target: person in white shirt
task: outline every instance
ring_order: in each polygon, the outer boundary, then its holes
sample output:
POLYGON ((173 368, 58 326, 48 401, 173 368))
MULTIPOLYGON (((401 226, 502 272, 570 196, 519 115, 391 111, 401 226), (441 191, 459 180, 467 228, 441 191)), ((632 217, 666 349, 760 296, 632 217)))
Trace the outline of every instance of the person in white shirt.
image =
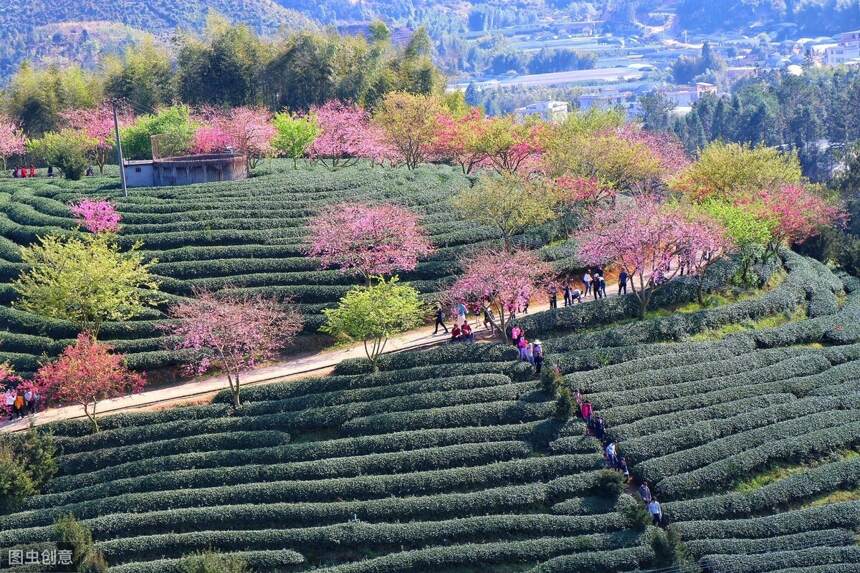
POLYGON ((648 510, 651 515, 655 526, 660 526, 662 521, 662 508, 660 503, 656 498, 652 498, 652 499, 648 504, 648 510))
POLYGON ((585 290, 584 295, 587 296, 591 291, 592 277, 589 271, 586 271, 582 279, 585 286, 585 290))

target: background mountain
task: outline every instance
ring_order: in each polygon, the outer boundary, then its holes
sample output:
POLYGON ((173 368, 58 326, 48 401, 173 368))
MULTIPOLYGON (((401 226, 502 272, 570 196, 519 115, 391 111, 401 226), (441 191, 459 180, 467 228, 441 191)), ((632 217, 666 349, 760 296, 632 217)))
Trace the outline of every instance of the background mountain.
POLYGON ((41 63, 76 61, 85 65, 94 65, 90 53, 97 56, 100 51, 109 52, 120 50, 127 41, 133 41, 142 33, 151 33, 166 38, 177 30, 202 30, 210 11, 217 11, 234 21, 245 23, 259 33, 273 34, 283 29, 292 30, 318 27, 313 20, 272 0, 4 0, 0 16, 0 79, 2 84, 23 59, 30 58, 41 63))

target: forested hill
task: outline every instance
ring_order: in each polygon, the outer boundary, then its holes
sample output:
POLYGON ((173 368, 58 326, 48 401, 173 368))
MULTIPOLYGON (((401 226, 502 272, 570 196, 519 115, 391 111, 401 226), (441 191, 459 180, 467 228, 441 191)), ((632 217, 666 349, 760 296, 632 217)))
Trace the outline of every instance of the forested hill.
POLYGON ((150 32, 171 32, 176 29, 201 29, 210 10, 215 10, 235 21, 246 23, 258 32, 275 33, 282 27, 295 29, 312 25, 311 20, 298 12, 286 8, 273 0, 3 0, 4 9, 0 13, 0 36, 5 40, 25 33, 30 29, 49 23, 76 21, 109 21, 119 23, 150 32))
POLYGON ((684 0, 678 8, 679 24, 683 29, 710 32, 720 30, 728 30, 773 31, 779 27, 785 27, 791 35, 831 35, 860 27, 860 0, 788 0, 777 2, 766 0, 721 0, 717 2, 710 0, 684 0))
POLYGON ((315 21, 296 11, 284 7, 273 0, 3 0, 0 12, 0 85, 14 72, 22 60, 29 59, 44 64, 74 62, 90 67, 97 64, 99 57, 119 50, 144 32, 155 34, 166 38, 178 30, 202 30, 211 11, 216 11, 233 21, 247 24, 259 33, 273 34, 283 29, 293 30, 317 27, 315 21), (117 30, 127 29, 126 33, 117 38, 117 30), (65 23, 63 29, 56 28, 59 23, 65 23), (68 34, 74 28, 74 37, 68 34))

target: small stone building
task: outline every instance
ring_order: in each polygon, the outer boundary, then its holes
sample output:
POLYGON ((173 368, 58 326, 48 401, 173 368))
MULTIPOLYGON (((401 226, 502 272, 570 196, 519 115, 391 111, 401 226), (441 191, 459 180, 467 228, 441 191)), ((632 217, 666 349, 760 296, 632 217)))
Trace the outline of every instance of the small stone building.
POLYGON ((167 157, 150 160, 125 162, 124 167, 127 185, 131 187, 150 187, 187 185, 201 183, 242 180, 248 177, 247 161, 245 155, 227 153, 167 157))

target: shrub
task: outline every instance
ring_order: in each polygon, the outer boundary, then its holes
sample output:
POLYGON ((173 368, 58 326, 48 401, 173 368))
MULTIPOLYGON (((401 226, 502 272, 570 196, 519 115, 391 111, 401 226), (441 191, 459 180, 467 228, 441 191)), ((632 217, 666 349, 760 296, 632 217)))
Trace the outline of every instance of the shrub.
POLYGON ((105 573, 108 569, 108 565, 102 553, 94 546, 91 529, 80 523, 71 513, 58 518, 54 525, 55 534, 58 541, 71 546, 73 551, 72 560, 78 571, 82 573, 105 573))
POLYGON ((194 554, 183 557, 178 565, 178 569, 183 573, 250 573, 247 562, 237 555, 225 555, 212 551, 204 551, 199 553, 194 554))

